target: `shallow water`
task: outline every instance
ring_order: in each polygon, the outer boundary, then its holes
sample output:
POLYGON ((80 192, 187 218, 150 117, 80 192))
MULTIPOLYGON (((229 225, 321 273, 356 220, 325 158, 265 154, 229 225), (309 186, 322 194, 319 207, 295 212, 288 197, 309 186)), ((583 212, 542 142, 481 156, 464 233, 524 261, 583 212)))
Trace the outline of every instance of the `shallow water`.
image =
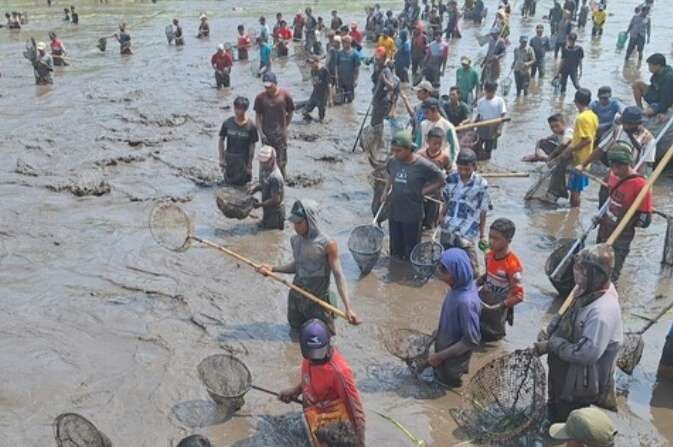
MULTIPOLYGON (((234 415, 222 414, 211 402, 195 371, 200 360, 223 349, 244 359, 258 385, 280 390, 298 378, 300 352, 287 336, 285 289, 212 250, 196 247, 178 255, 154 245, 146 224, 151 205, 162 197, 182 201, 195 222, 198 236, 209 238, 260 262, 278 263, 288 260, 291 231, 257 233, 254 220, 226 220, 216 208, 213 183, 217 180, 216 134, 236 94, 252 97, 261 90, 261 82, 251 76, 249 64, 236 64, 232 75, 233 89, 217 92, 208 60, 218 41, 233 41, 236 23, 253 26, 261 10, 270 17, 278 8, 290 17, 299 3, 251 1, 243 5, 231 1, 79 2, 80 26, 63 24, 61 3, 9 0, 2 3, 2 10, 27 10, 32 21, 18 34, 0 28, 0 165, 3 173, 0 182, 0 365, 3 386, 0 395, 0 445, 35 446, 53 445, 51 422, 60 412, 75 411, 91 419, 117 446, 171 446, 188 433, 205 433, 219 446, 296 445, 301 428, 295 414, 299 409, 252 390, 243 409, 234 415), (21 55, 26 38, 46 39, 48 30, 55 30, 72 56, 71 67, 56 69, 53 87, 35 87, 30 65, 21 55), (120 20, 128 21, 136 55, 121 58, 112 39, 105 54, 94 48, 99 37, 112 34, 120 20), (173 16, 181 18, 187 39, 184 49, 167 46, 163 29, 173 16), (108 194, 79 197, 56 186, 108 184, 108 194), (198 12, 209 12, 211 40, 195 40, 198 12)), ((311 188, 288 187, 286 204, 302 196, 321 202, 321 224, 338 240, 355 308, 366 322, 357 328, 339 324, 338 344, 356 373, 368 415, 368 444, 408 445, 402 434, 374 412, 389 414, 431 445, 452 445, 463 440, 447 410, 460 404, 460 398, 418 382, 383 348, 386 331, 396 328, 434 329, 445 289, 433 279, 424 286, 414 282, 411 268, 382 259, 371 274, 361 279, 346 245, 351 228, 370 221, 369 164, 361 154, 350 151, 358 124, 368 105, 369 71, 363 70, 355 104, 328 110, 327 125, 303 124, 297 115, 291 129, 289 175, 323 179, 311 188)), ((524 204, 522 198, 532 179, 492 179, 495 216, 511 217, 519 227, 513 246, 525 263, 526 301, 517 308, 516 322, 505 341, 475 354, 472 371, 500 353, 531 345, 540 326, 560 305, 542 269, 555 240, 579 233, 579 223, 586 225, 597 204, 597 187, 585 195, 581 212, 524 204)), ((673 387, 654 383, 654 373, 672 316, 668 314, 645 335, 646 351, 632 378, 617 373, 620 392, 619 445, 662 446, 673 440, 673 387)), ((652 315, 671 298, 670 272, 659 268, 665 225, 663 219, 655 217, 652 227, 640 231, 619 284, 627 328, 639 328, 645 322, 632 314, 652 315)), ((489 168, 522 171, 531 167, 519 161, 547 131, 546 116, 557 110, 574 116, 574 105, 550 98, 551 86, 534 84, 527 100, 507 99, 512 119, 489 168)), ((582 83, 594 91, 602 84, 612 84, 614 95, 631 104, 629 82, 649 76, 646 67, 623 66, 623 55, 615 53, 616 32, 627 27, 634 1, 610 0, 607 30, 601 41, 591 42, 588 29, 580 38, 587 55, 582 83)), ((473 36, 489 27, 492 13, 481 28, 465 26, 463 40, 454 41, 442 92, 448 88, 461 55, 484 55, 473 36)), ((669 57, 672 35, 664 2, 657 1, 653 15, 654 37, 646 52, 661 51, 669 57)), ((281 84, 301 101, 311 93, 292 57, 275 65, 281 84)), ((324 18, 333 7, 344 9, 343 20, 362 19, 360 1, 311 3, 324 18)), ((655 187, 655 204, 662 212, 672 212, 669 175, 655 187)), ((539 19, 525 21, 514 11, 511 36, 532 32, 539 19)), ((541 0, 538 15, 550 3, 541 0)), ((486 2, 492 12, 496 1, 486 2)))

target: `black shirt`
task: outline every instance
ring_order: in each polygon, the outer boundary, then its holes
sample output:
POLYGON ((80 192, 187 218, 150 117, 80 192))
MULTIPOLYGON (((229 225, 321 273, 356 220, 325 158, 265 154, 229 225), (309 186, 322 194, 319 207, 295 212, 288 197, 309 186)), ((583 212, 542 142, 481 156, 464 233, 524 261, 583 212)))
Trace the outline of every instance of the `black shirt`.
POLYGON ((312 70, 311 75, 314 89, 312 94, 322 97, 326 97, 329 90, 329 86, 330 74, 326 67, 321 67, 317 70, 312 70))
POLYGON ((223 122, 219 135, 221 139, 226 139, 226 151, 228 154, 245 155, 249 155, 250 146, 258 141, 258 134, 256 126, 252 122, 248 121, 245 125, 239 126, 236 122, 234 117, 231 117, 223 122))
POLYGON ((561 55, 562 64, 562 69, 564 72, 571 73, 577 71, 578 68, 584 56, 584 52, 581 46, 576 45, 571 48, 567 47, 563 47, 561 55))

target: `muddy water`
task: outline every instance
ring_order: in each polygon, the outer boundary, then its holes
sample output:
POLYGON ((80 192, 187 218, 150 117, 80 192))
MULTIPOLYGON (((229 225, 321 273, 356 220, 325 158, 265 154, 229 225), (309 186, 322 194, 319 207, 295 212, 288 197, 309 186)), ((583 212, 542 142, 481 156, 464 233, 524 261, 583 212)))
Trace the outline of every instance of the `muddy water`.
MULTIPOLYGON (((217 412, 197 378, 196 364, 207 355, 225 350, 243 358, 258 384, 279 390, 296 380, 300 352, 288 339, 285 318, 285 289, 210 250, 197 247, 179 255, 155 246, 145 225, 152 203, 165 197, 181 201, 197 223, 197 234, 218 241, 256 260, 274 263, 288 260, 290 231, 257 233, 254 220, 227 221, 215 207, 216 134, 236 94, 252 97, 262 88, 245 63, 234 66, 232 90, 217 92, 208 60, 218 42, 232 39, 236 23, 254 24, 258 13, 282 10, 287 17, 297 9, 297 3, 254 1, 244 4, 232 2, 78 2, 80 27, 63 24, 60 3, 49 9, 41 2, 3 2, 3 9, 28 11, 32 21, 19 34, 0 30, 0 167, 0 332, 0 445, 52 446, 51 420, 61 412, 76 411, 92 419, 118 446, 171 446, 188 433, 205 433, 219 446, 300 445, 301 431, 297 407, 287 406, 253 390, 246 397, 246 405, 235 416, 217 412), (56 30, 72 56, 72 66, 56 69, 54 87, 35 87, 30 65, 21 57, 23 42, 31 36, 44 41, 48 30, 56 30), (98 38, 113 33, 120 19, 129 23, 136 55, 124 59, 111 39, 106 54, 94 49, 98 38), (167 47, 162 31, 173 15, 181 18, 188 39, 185 48, 167 47), (203 43, 194 39, 199 11, 209 13, 212 37, 203 43)), ((445 289, 434 280, 422 287, 411 282, 408 268, 383 260, 368 277, 361 278, 345 246, 351 228, 370 219, 366 159, 349 151, 358 125, 367 106, 370 72, 363 71, 356 104, 328 110, 328 125, 293 123, 291 130, 289 174, 323 179, 311 188, 289 187, 287 204, 299 196, 320 200, 323 228, 338 239, 355 307, 366 323, 359 327, 339 326, 338 345, 354 367, 368 414, 369 444, 408 445, 400 432, 375 414, 376 410, 394 417, 431 445, 451 445, 464 440, 447 411, 461 400, 418 383, 383 349, 384 332, 399 327, 433 330, 445 289), (324 156, 337 156, 342 162, 317 161, 324 156)), ((542 268, 555 239, 576 234, 579 223, 586 224, 596 205, 596 189, 593 185, 578 214, 563 207, 524 206, 522 198, 530 179, 493 179, 494 216, 510 217, 519 226, 514 247, 526 264, 527 301, 518 307, 516 324, 504 342, 477 353, 472 370, 497 354, 530 345, 540 326, 560 306, 542 268)), ((619 445, 666 446, 673 438, 673 389, 654 382, 657 360, 672 318, 670 314, 646 334, 646 355, 632 378, 620 374, 619 445)), ((671 298, 670 273, 659 268, 665 223, 656 217, 651 228, 640 232, 619 284, 627 327, 638 329, 644 322, 631 314, 650 315, 671 298)), ((547 131, 545 117, 556 110, 574 116, 572 103, 550 99, 550 85, 535 83, 527 100, 507 99, 512 119, 488 169, 529 170, 520 160, 547 131)), ((580 38, 587 54, 583 83, 594 91, 602 84, 611 84, 616 95, 630 103, 629 81, 647 76, 646 67, 622 66, 622 54, 615 54, 616 33, 627 26, 633 1, 612 0, 606 33, 601 42, 591 42, 586 33, 580 38)), ((451 61, 441 90, 447 90, 460 56, 484 54, 473 37, 485 28, 464 27, 464 39, 451 43, 451 61)), ((311 93, 293 59, 275 65, 281 84, 301 100, 311 93)), ((670 55, 671 32, 663 0, 655 5, 653 43, 647 47, 670 55)), ((359 1, 314 3, 321 16, 337 5, 347 21, 363 18, 359 1)), ((669 176, 655 189, 657 208, 672 213, 669 176)), ((532 32, 537 20, 524 21, 515 13, 512 36, 532 32)))

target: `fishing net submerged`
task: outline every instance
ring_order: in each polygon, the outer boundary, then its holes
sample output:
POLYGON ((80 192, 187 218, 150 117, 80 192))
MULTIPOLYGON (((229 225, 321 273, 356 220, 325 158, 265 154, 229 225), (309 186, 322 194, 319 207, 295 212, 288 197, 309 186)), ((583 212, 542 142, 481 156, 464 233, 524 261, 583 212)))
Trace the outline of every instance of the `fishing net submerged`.
POLYGON ((197 368, 200 378, 212 399, 217 403, 223 405, 231 405, 237 401, 241 401, 242 398, 252 386, 252 376, 246 365, 238 359, 232 356, 224 354, 217 354, 208 357, 201 361, 197 368))
POLYGON ((513 440, 523 435, 528 431, 538 427, 545 415, 546 403, 546 375, 543 365, 537 356, 529 350, 521 350, 493 360, 481 368, 472 378, 463 392, 463 408, 449 410, 459 427, 471 438, 480 443, 501 443, 513 440))
MULTIPOLYGON (((554 286, 561 296, 567 296, 572 290, 575 285, 573 270, 573 256, 566 263, 565 268, 560 271, 556 278, 551 277, 554 271, 571 249, 576 241, 575 239, 560 239, 559 244, 549 256, 545 264, 545 272, 554 286)), ((573 255, 577 253, 583 248, 583 244, 579 244, 573 255)))
POLYGON ((163 202, 154 206, 150 213, 149 222, 150 232, 157 243, 163 247, 175 251, 183 251, 189 248, 190 236, 193 232, 193 225, 191 220, 185 211, 175 203, 169 202, 163 202))
POLYGON ((216 202, 219 209, 227 218, 244 219, 248 216, 254 207, 256 200, 253 196, 232 191, 222 190, 217 192, 216 197, 216 202))
POLYGON ((111 441, 102 433, 89 421, 85 418, 75 413, 65 413, 58 416, 55 421, 55 437, 58 447, 112 447, 111 441))
POLYGON ((349 236, 348 245, 349 250, 362 274, 365 275, 371 271, 378 261, 383 245, 384 233, 381 228, 373 225, 362 225, 355 228, 349 236))
POLYGON ((389 333, 384 340, 384 344, 388 352, 394 356, 405 362, 411 371, 419 374, 427 364, 427 358, 429 354, 429 350, 434 338, 433 336, 422 332, 411 329, 398 329, 389 333))
POLYGON ((443 249, 442 245, 434 241, 428 241, 417 244, 412 251, 410 257, 410 261, 415 271, 422 280, 428 280, 434 273, 442 255, 443 249))

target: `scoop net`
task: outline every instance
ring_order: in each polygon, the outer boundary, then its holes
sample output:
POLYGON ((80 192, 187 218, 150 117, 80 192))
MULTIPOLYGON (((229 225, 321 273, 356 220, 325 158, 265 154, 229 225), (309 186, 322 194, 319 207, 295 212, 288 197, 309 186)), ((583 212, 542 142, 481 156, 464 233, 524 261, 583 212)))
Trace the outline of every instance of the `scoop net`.
POLYGON ((253 196, 236 192, 221 190, 216 194, 216 202, 219 209, 227 218, 244 219, 248 216, 254 207, 256 200, 253 196))
POLYGON ((451 415, 463 431, 476 442, 490 445, 509 442, 526 434, 529 430, 539 427, 545 415, 546 401, 546 374, 543 366, 538 357, 528 350, 521 350, 493 360, 480 369, 471 379, 463 394, 463 408, 449 410, 451 415))
POLYGON ((176 204, 171 202, 161 202, 153 207, 150 213, 149 222, 149 227, 153 238, 160 246, 173 251, 184 251, 188 249, 191 241, 191 236, 193 232, 193 225, 191 219, 183 209, 176 204))
POLYGON ((349 236, 348 245, 349 250, 362 274, 365 275, 371 271, 378 261, 383 245, 384 233, 382 229, 374 225, 362 225, 355 228, 349 236))
POLYGON ((111 447, 112 445, 109 439, 102 433, 89 421, 85 418, 75 413, 65 413, 58 416, 55 421, 55 437, 58 447, 111 447))
POLYGON ((252 383, 252 376, 246 365, 241 361, 235 357, 225 354, 216 354, 203 359, 200 363, 197 368, 200 378, 212 399, 219 404, 228 405, 243 397, 251 387, 252 383))
POLYGON ((434 340, 433 336, 422 332, 411 329, 397 329, 392 331, 385 337, 384 342, 387 351, 394 356, 405 362, 409 368, 414 373, 420 373, 426 366, 431 344, 434 340))
POLYGON ((354 447, 358 445, 359 441, 352 424, 341 421, 322 425, 318 428, 315 433, 317 440, 326 446, 335 447, 354 447))
POLYGON ((624 340, 619 352, 617 360, 617 366, 626 374, 631 375, 638 364, 640 363, 645 345, 641 334, 634 332, 624 333, 624 340))
MULTIPOLYGON (((555 279, 552 274, 571 249, 576 241, 575 239, 561 239, 558 246, 551 254, 548 258, 545 264, 545 272, 560 295, 567 296, 571 291, 575 285, 573 270, 573 258, 572 256, 567 260, 565 265, 555 279)), ((583 247, 583 244, 579 244, 573 255, 580 251, 583 247)))
POLYGON ((442 255, 443 249, 442 245, 433 240, 420 243, 415 246, 410 255, 410 261, 418 276, 424 281, 430 278, 434 273, 442 255))

